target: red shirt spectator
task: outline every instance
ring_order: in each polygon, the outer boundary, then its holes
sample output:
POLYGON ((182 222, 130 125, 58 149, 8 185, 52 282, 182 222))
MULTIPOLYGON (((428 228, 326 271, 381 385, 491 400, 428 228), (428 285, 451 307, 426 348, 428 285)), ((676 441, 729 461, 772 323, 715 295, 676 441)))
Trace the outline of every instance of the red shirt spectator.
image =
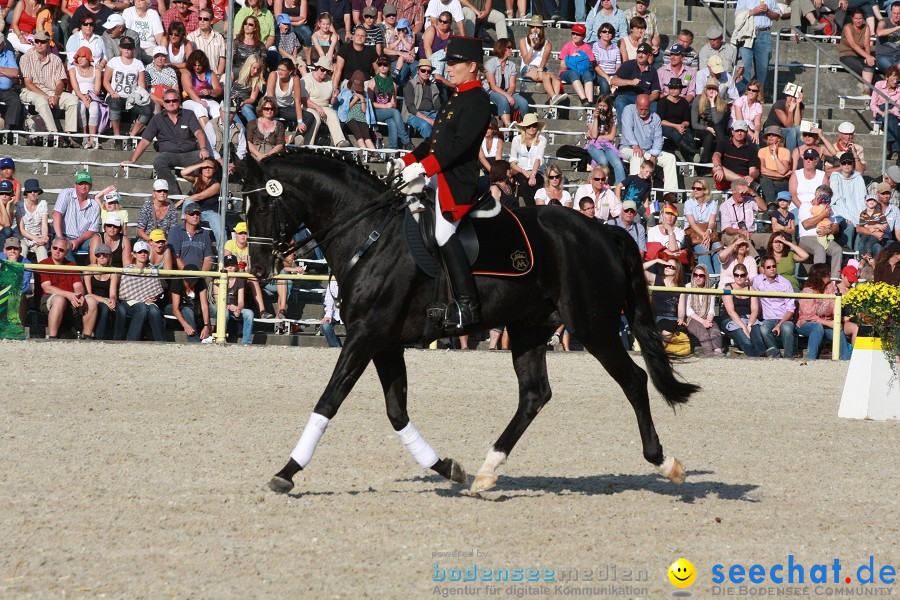
POLYGON ((172 7, 163 14, 162 18, 164 29, 168 32, 169 26, 174 22, 180 22, 184 24, 187 33, 191 33, 199 28, 198 13, 191 9, 190 0, 174 0, 172 7))
MULTIPOLYGON (((81 283, 81 278, 79 274, 59 271, 47 271, 43 272, 37 272, 38 280, 35 286, 35 295, 39 299, 43 296, 44 292, 41 283, 48 280, 52 286, 57 287, 68 292, 75 292, 75 283, 81 283)), ((55 265, 52 257, 48 257, 37 264, 55 265)), ((75 267, 75 263, 64 259, 61 264, 75 267)))

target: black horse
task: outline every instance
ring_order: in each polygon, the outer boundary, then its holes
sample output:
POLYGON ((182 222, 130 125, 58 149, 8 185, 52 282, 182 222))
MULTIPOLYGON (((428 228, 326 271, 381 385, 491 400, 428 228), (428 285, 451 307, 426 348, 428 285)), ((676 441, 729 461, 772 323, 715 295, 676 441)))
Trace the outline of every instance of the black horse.
MULTIPOLYGON (((426 309, 434 298, 434 281, 418 269, 403 239, 402 197, 375 175, 346 156, 307 149, 292 149, 257 164, 250 157, 241 169, 250 235, 285 244, 304 222, 312 233, 321 232, 322 249, 341 288, 342 316, 347 328, 346 340, 331 377, 288 464, 270 481, 269 488, 284 494, 293 488, 292 476, 307 464, 323 432, 370 361, 374 362, 385 395, 388 420, 421 465, 463 485, 468 479, 454 460, 440 458, 411 425, 407 412, 407 376, 403 354, 405 345, 434 340, 438 335, 426 335, 426 309), (384 224, 381 237, 357 262, 351 259, 377 225, 384 224), (389 199, 373 208, 374 198, 389 199)), ((646 373, 634 363, 621 344, 618 332, 621 313, 627 317, 639 343, 653 383, 671 407, 684 402, 700 387, 677 380, 654 323, 640 255, 632 238, 621 228, 603 225, 575 211, 551 207, 531 207, 514 211, 528 234, 535 258, 532 271, 525 278, 476 277, 483 318, 476 330, 506 324, 513 362, 519 385, 519 407, 488 455, 471 486, 475 493, 495 486, 497 470, 551 395, 546 368, 547 341, 561 322, 596 357, 624 391, 636 414, 645 458, 672 482, 683 483, 685 471, 677 459, 665 457, 651 418, 646 373)), ((272 244, 251 244, 251 259, 259 278, 269 277, 273 263, 272 244)))

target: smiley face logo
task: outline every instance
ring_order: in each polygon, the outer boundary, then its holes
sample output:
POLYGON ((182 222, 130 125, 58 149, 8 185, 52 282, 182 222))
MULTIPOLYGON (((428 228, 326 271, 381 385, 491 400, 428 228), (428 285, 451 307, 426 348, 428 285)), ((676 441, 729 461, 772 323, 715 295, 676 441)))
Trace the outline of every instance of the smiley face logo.
POLYGON ((681 558, 671 564, 667 572, 668 577, 673 586, 680 588, 686 588, 691 586, 694 582, 696 578, 696 570, 693 564, 684 558, 681 558))

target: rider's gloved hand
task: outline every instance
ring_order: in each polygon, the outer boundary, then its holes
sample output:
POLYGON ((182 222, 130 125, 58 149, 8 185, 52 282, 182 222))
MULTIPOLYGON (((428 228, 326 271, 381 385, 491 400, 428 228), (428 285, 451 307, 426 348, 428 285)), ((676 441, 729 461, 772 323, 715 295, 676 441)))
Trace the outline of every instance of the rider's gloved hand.
POLYGON ((416 195, 422 193, 426 185, 425 170, 422 164, 417 162, 405 167, 401 173, 402 179, 405 185, 402 190, 406 195, 416 195))
POLYGON ((406 164, 402 158, 392 158, 389 167, 389 177, 392 178, 399 175, 405 168, 406 164))

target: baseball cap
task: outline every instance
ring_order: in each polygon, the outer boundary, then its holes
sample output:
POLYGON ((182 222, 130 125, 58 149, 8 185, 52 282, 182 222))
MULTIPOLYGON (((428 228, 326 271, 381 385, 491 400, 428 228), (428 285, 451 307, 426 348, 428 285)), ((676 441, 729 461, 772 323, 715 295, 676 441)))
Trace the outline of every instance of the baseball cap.
POLYGON ((202 212, 199 205, 194 202, 188 202, 184 207, 184 211, 183 211, 185 215, 194 214, 199 214, 202 212))
POLYGON ((840 155, 839 160, 840 164, 855 164, 855 158, 852 152, 847 151, 840 155))
POLYGON ((223 264, 225 267, 232 266, 237 266, 238 262, 237 255, 232 254, 224 256, 223 260, 223 264))
POLYGON ((168 56, 168 51, 165 47, 161 46, 155 46, 152 50, 152 56, 154 57, 161 54, 164 55, 168 56))
POLYGON ((168 192, 169 188, 168 182, 164 179, 155 179, 153 186, 153 191, 162 191, 164 190, 168 192))
POLYGON ((247 223, 245 222, 240 222, 235 225, 234 230, 235 233, 247 233, 248 231, 247 223))
POLYGON ((110 211, 112 212, 108 212, 104 220, 104 225, 113 225, 118 227, 122 226, 121 218, 119 217, 118 213, 110 211))
POLYGON ((390 59, 385 55, 381 55, 375 61, 377 65, 390 65, 390 59))
POLYGON ((50 41, 50 36, 46 31, 42 30, 37 30, 33 35, 33 40, 38 41, 50 41))
POLYGON ((284 13, 281 13, 276 19, 276 24, 279 25, 284 24, 291 25, 290 16, 284 13))
POLYGON ((844 134, 851 134, 855 133, 855 126, 851 122, 845 121, 840 124, 838 128, 838 132, 844 134))
POLYGON ((854 283, 858 282, 858 268, 849 265, 840 270, 841 274, 845 276, 849 283, 854 283))
POLYGON ((748 123, 744 120, 738 119, 733 122, 732 127, 732 131, 748 131, 749 129, 748 123))
POLYGON ((675 45, 671 46, 669 50, 670 54, 674 54, 683 55, 686 53, 686 50, 682 45, 678 44, 673 44, 675 45))
POLYGON ((892 181, 896 183, 900 183, 900 166, 892 165, 886 169, 886 174, 892 181))
POLYGON ((363 17, 364 16, 373 16, 371 17, 377 16, 377 9, 373 6, 370 5, 365 7, 362 12, 363 17))
POLYGON ((107 30, 111 30, 120 25, 125 25, 125 21, 122 15, 117 13, 114 13, 107 18, 104 24, 104 28, 107 30))
POLYGON ((25 181, 24 186, 24 192, 26 193, 36 191, 39 193, 43 193, 43 191, 38 180, 33 178, 25 181))
POLYGON ((21 250, 21 243, 19 239, 15 237, 9 237, 4 244, 4 250, 11 247, 20 248, 21 250))
POLYGON ((792 200, 792 196, 790 192, 788 191, 783 191, 778 193, 776 197, 776 201, 778 201, 785 200, 789 202, 792 200))
POLYGON ((717 25, 711 25, 706 31, 706 36, 708 40, 716 39, 720 38, 724 36, 724 31, 722 27, 717 25))
POLYGON ((143 251, 149 252, 150 248, 146 241, 142 240, 138 240, 134 245, 132 251, 133 253, 137 253, 143 251))
POLYGON ((639 53, 648 54, 652 54, 652 48, 649 44, 645 43, 642 43, 637 47, 636 52, 639 53))
POLYGON ((135 44, 134 40, 128 36, 123 36, 119 42, 119 48, 134 48, 135 44))
POLYGON ((674 205, 670 204, 665 204, 662 209, 662 212, 670 214, 677 216, 679 214, 677 209, 674 205))
POLYGON ((807 148, 803 153, 802 157, 805 159, 818 159, 820 156, 819 152, 815 149, 811 148, 807 148))
POLYGON ((724 72, 724 64, 721 57, 717 55, 713 55, 708 58, 707 65, 711 73, 718 75, 724 72))
POLYGON ((9 157, 4 158, 0 159, 0 169, 11 168, 15 169, 16 167, 15 163, 13 159, 9 157))
POLYGON ((83 183, 87 183, 92 184, 92 178, 91 174, 87 171, 82 170, 77 172, 75 178, 75 184, 83 183))
POLYGON ((14 192, 14 188, 12 182, 8 180, 0 181, 0 194, 8 195, 12 195, 14 192))
POLYGON ((633 210, 637 213, 637 205, 635 201, 631 200, 627 200, 622 203, 622 210, 623 212, 629 209, 633 210))
POLYGON ((112 249, 108 244, 102 243, 96 247, 94 251, 94 255, 111 255, 112 249))
POLYGON ((155 229, 150 232, 148 236, 150 240, 154 242, 159 241, 168 241, 165 232, 161 229, 155 229))
POLYGON ((585 35, 586 33, 586 27, 584 24, 578 23, 579 24, 575 24, 572 28, 571 31, 576 34, 585 35))
POLYGON ((892 188, 890 184, 885 182, 881 182, 876 188, 876 193, 891 192, 892 188))
POLYGON ((394 5, 390 4, 386 4, 382 11, 384 16, 397 15, 398 13, 397 9, 394 5))

